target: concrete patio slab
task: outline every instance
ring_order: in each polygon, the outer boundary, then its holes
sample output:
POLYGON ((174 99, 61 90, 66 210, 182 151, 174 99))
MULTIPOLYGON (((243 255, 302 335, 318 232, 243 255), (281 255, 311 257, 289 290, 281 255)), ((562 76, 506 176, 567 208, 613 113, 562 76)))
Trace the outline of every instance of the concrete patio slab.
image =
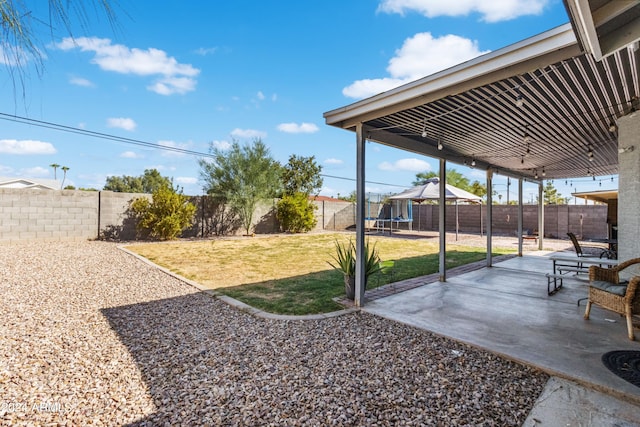
MULTIPOLYGON (((473 345, 538 368, 555 376, 566 379, 592 390, 632 403, 631 410, 640 424, 640 388, 614 375, 601 362, 601 355, 611 350, 640 350, 640 342, 628 340, 624 319, 614 313, 593 307, 590 320, 583 320, 585 304, 577 305, 577 301, 586 296, 588 282, 584 276, 565 278, 563 288, 553 296, 547 296, 547 280, 544 274, 552 271, 552 263, 547 253, 516 258, 485 268, 450 278, 446 283, 436 282, 415 289, 367 302, 363 310, 384 317, 425 329, 447 337, 473 345)), ((640 330, 636 336, 640 341, 640 330)))

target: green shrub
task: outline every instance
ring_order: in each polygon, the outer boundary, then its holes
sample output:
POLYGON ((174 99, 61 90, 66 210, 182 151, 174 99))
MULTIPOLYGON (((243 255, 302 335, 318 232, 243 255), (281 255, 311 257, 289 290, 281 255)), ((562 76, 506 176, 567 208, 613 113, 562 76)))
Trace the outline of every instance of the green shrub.
POLYGON ((278 203, 276 216, 283 230, 289 232, 296 233, 307 232, 311 230, 316 226, 317 222, 314 211, 318 208, 304 193, 297 192, 290 195, 285 194, 278 203))
POLYGON ((147 198, 142 197, 133 200, 130 206, 131 210, 134 214, 137 221, 136 227, 139 233, 154 239, 165 240, 175 239, 180 233, 191 225, 196 211, 196 207, 188 201, 188 198, 168 185, 164 185, 153 192, 151 201, 147 198))

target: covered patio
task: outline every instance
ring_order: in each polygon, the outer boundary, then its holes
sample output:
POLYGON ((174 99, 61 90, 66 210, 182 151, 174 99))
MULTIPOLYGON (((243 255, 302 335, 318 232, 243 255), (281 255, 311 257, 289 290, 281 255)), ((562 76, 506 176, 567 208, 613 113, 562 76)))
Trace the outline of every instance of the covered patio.
MULTIPOLYGON (((486 171, 486 189, 492 189, 492 179, 498 174, 518 180, 518 257, 494 265, 492 257, 492 195, 487 193, 486 268, 447 278, 445 194, 441 191, 439 220, 440 240, 439 280, 432 280, 422 286, 376 300, 365 301, 363 258, 357 260, 355 305, 368 312, 425 329, 537 367, 548 373, 636 403, 626 420, 635 424, 640 417, 640 389, 610 372, 601 361, 603 354, 613 350, 638 350, 638 343, 628 340, 624 319, 612 312, 593 306, 590 320, 584 320, 585 302, 578 306, 577 301, 587 295, 587 281, 581 277, 566 279, 560 292, 548 296, 546 273, 553 273, 553 265, 544 249, 544 205, 538 204, 539 253, 523 256, 522 226, 523 181, 538 183, 538 200, 543 200, 543 182, 548 179, 565 179, 618 174, 618 255, 621 262, 640 256, 640 180, 640 113, 640 46, 640 3, 628 1, 564 0, 571 22, 520 42, 367 99, 324 113, 326 124, 355 132, 357 160, 356 243, 358 255, 364 251, 364 229, 362 225, 364 201, 366 142, 374 142, 439 159, 440 181, 445 182, 448 161, 486 171)), ((588 425, 603 425, 588 419, 592 411, 582 417, 588 425)), ((583 411, 563 408, 580 419, 583 411)), ((566 420, 558 417, 556 426, 566 420)))
MULTIPOLYGON (((593 39, 587 44, 580 29, 590 30, 589 24, 573 18, 578 11, 583 19, 586 12, 569 0, 565 4, 573 22, 427 77, 358 102, 324 113, 326 124, 355 132, 356 138, 357 178, 356 246, 360 254, 364 248, 365 162, 365 142, 370 141, 440 159, 440 182, 446 182, 445 174, 447 162, 467 165, 486 171, 486 187, 492 189, 492 179, 497 173, 518 180, 518 204, 523 205, 522 185, 525 180, 538 184, 538 200, 543 200, 543 180, 619 174, 620 211, 618 215, 620 232, 619 255, 621 260, 637 257, 640 252, 640 220, 637 215, 640 167, 640 150, 634 150, 640 134, 640 78, 638 71, 640 56, 636 31, 618 37, 615 31, 607 33, 607 48, 594 55, 593 39)), ((623 16, 635 31, 640 9, 638 2, 591 2, 594 16, 589 23, 604 35, 602 27, 606 22, 618 22, 623 16)), ((487 266, 492 266, 492 195, 487 191, 487 266)), ((359 258, 356 273, 356 305, 361 306, 364 287, 363 260, 359 258)), ((440 237, 440 281, 446 281, 445 239, 440 237)), ((539 249, 544 245, 544 208, 538 203, 539 249)), ((445 235, 445 195, 441 192, 440 233, 445 235)), ((522 236, 522 208, 518 216, 518 235, 522 236)), ((522 238, 518 253, 522 256, 522 238)))

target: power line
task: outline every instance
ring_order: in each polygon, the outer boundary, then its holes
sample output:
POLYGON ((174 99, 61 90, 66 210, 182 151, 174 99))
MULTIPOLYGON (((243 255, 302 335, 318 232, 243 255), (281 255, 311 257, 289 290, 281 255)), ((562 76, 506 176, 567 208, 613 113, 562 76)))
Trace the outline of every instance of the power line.
MULTIPOLYGON (((365 183, 381 185, 392 187, 396 187, 405 188, 408 186, 406 185, 399 185, 386 183, 371 181, 365 181, 365 183)), ((320 176, 330 178, 344 180, 355 182, 358 180, 354 178, 352 178, 342 177, 324 174, 320 174, 320 176)))
MULTIPOLYGON (((214 158, 214 154, 163 145, 146 141, 108 134, 51 122, 38 120, 20 116, 4 113, 0 113, 0 119, 17 123, 31 125, 63 132, 71 133, 128 144, 150 148, 180 153, 188 155, 203 157, 214 158)), ((406 185, 398 185, 372 181, 365 181, 366 183, 401 188, 406 187, 406 185)), ((319 176, 336 179, 351 181, 355 182, 356 178, 350 178, 323 174, 319 176)))
POLYGON ((213 154, 206 153, 175 147, 167 146, 155 143, 103 133, 65 125, 18 116, 4 113, 0 113, 0 119, 22 124, 27 124, 44 128, 98 138, 140 146, 162 150, 176 152, 189 155, 212 158, 213 154))

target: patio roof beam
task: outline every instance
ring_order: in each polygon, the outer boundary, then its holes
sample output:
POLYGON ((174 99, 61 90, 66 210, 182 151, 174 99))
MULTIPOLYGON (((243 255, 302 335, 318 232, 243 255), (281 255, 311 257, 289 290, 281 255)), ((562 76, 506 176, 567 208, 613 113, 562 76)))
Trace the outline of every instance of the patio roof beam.
POLYGON ((564 0, 565 6, 578 37, 579 42, 585 51, 591 53, 597 61, 613 54, 618 50, 640 40, 640 3, 636 0, 564 0))
MULTIPOLYGON (((438 159, 442 158, 455 164, 464 165, 465 160, 469 160, 469 156, 463 156, 457 153, 447 149, 446 144, 442 151, 437 149, 437 141, 426 137, 423 142, 384 130, 377 130, 366 126, 365 133, 368 139, 377 143, 422 155, 424 155, 438 159)), ((522 175, 505 168, 501 168, 478 159, 475 159, 476 163, 475 169, 482 170, 492 169, 497 174, 510 177, 515 179, 524 178, 529 182, 536 183, 539 181, 532 178, 526 178, 522 175)))

